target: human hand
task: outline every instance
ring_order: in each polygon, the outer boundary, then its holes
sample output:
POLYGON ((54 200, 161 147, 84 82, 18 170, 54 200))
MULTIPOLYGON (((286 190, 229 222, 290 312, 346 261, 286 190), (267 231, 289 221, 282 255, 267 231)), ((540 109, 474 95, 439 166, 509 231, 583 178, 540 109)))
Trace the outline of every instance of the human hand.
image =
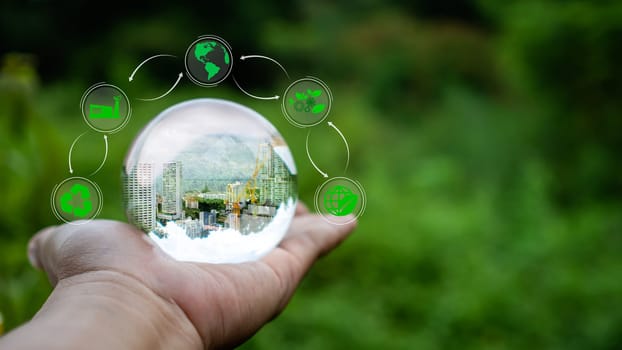
MULTIPOLYGON (((211 264, 176 261, 165 253, 141 231, 133 226, 115 221, 97 220, 81 225, 65 225, 43 229, 29 243, 29 256, 33 264, 45 270, 56 289, 42 309, 31 322, 42 319, 43 324, 72 323, 68 314, 46 318, 46 314, 78 305, 86 314, 84 322, 89 320, 89 307, 104 308, 103 319, 113 309, 112 324, 104 324, 98 319, 96 327, 110 328, 108 337, 102 344, 101 348, 156 348, 227 348, 240 344, 283 310, 302 278, 317 258, 335 248, 356 226, 355 222, 343 225, 333 225, 299 205, 288 233, 279 246, 259 261, 237 264, 211 264), (112 299, 114 306, 106 305, 108 299, 112 299)), ((77 326, 77 343, 90 339, 89 348, 99 348, 94 339, 107 329, 94 331, 87 327, 77 326)), ((59 347, 68 346, 65 341, 59 347)), ((50 341, 44 343, 50 348, 50 341)))

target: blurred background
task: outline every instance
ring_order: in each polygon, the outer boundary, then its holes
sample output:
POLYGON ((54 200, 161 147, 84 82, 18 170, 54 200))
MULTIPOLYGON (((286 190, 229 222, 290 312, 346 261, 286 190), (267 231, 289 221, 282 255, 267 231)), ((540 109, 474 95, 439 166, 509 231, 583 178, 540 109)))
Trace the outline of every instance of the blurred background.
MULTIPOLYGON (((25 245, 32 234, 45 225, 58 224, 50 209, 49 197, 54 185, 69 176, 67 157, 72 140, 87 130, 73 151, 74 174, 86 176, 99 166, 105 150, 102 135, 89 130, 80 114, 79 101, 86 88, 102 80, 122 87, 133 101, 132 121, 120 132, 110 136, 110 154, 101 172, 89 178, 99 184, 106 200, 100 217, 125 220, 121 202, 120 165, 133 137, 157 113, 176 102, 199 97, 223 97, 253 107, 274 123, 288 141, 298 165, 300 198, 309 204, 322 179, 305 156, 306 131, 292 126, 282 116, 278 102, 254 100, 238 91, 230 79, 217 88, 200 88, 186 79, 168 96, 153 102, 136 101, 164 93, 183 69, 182 55, 197 35, 216 34, 228 41, 235 56, 257 54, 276 58, 294 78, 313 75, 329 84, 335 99, 329 119, 343 131, 351 147, 351 164, 343 174, 346 155, 342 140, 329 126, 314 127, 309 142, 316 164, 332 176, 347 176, 363 183, 369 200, 355 235, 315 266, 285 312, 241 348, 247 349, 619 349, 622 339, 622 165, 622 1, 371 0, 222 3, 179 1, 157 4, 151 1, 60 4, 49 0, 11 0, 0 3, 0 194, 4 204, 0 205, 0 310, 7 331, 30 319, 52 290, 44 275, 28 266, 25 245), (138 64, 154 54, 174 54, 179 58, 156 58, 143 66, 130 84, 127 78, 138 64)), ((288 83, 282 71, 269 61, 236 61, 233 72, 245 89, 263 97, 282 93, 288 83)))

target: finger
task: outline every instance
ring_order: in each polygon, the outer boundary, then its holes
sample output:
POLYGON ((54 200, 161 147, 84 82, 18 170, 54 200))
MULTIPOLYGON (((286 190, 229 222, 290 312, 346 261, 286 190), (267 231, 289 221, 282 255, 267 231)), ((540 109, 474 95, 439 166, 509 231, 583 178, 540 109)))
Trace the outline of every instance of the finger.
POLYGON ((311 263, 320 256, 325 254, 336 247, 340 243, 356 228, 357 223, 355 218, 351 215, 332 218, 332 222, 325 220, 322 216, 314 214, 295 218, 292 223, 287 235, 281 243, 279 247, 295 257, 307 261, 311 263))
POLYGON ((352 217, 345 217, 352 222, 342 225, 331 224, 318 215, 304 214, 295 217, 286 237, 279 246, 259 261, 240 264, 225 264, 219 265, 196 263, 191 264, 204 273, 198 273, 194 270, 185 270, 185 274, 175 273, 168 275, 169 283, 173 285, 181 285, 200 276, 204 288, 177 288, 172 291, 171 299, 181 301, 180 306, 187 312, 189 317, 197 327, 204 339, 210 339, 215 347, 231 348, 256 332, 261 326, 274 317, 285 307, 303 276, 318 257, 328 252, 346 238, 356 225, 352 217), (215 305, 221 305, 212 312, 203 312, 215 305))
POLYGON ((54 226, 45 228, 41 230, 33 237, 29 243, 29 258, 34 267, 42 269, 46 272, 51 283, 55 285, 58 279, 57 277, 58 253, 60 247, 67 237, 66 230, 63 229, 66 225, 58 227, 54 226))
POLYGON ((40 246, 40 242, 56 228, 56 226, 50 226, 42 229, 32 237, 29 241, 27 250, 27 254, 29 261, 33 267, 39 269, 43 269, 42 263, 39 260, 38 255, 38 250, 40 246))
MULTIPOLYGON (((31 240, 29 244, 30 249, 34 266, 43 269, 47 274, 52 285, 56 284, 59 278, 62 278, 62 270, 68 271, 78 271, 77 267, 81 267, 75 262, 76 254, 67 256, 68 249, 64 249, 71 238, 78 235, 86 226, 93 225, 93 222, 76 221, 69 224, 45 228, 38 232, 31 240)), ((88 234, 83 231, 82 236, 88 234)))
POLYGON ((301 215, 305 215, 309 213, 309 210, 306 205, 302 202, 298 202, 297 206, 296 207, 295 215, 297 216, 301 215))
POLYGON ((326 254, 339 245, 356 227, 356 220, 351 216, 345 216, 339 220, 344 223, 340 225, 330 223, 318 215, 309 215, 297 218, 292 222, 289 233, 277 249, 266 256, 263 260, 279 277, 283 291, 283 298, 281 307, 285 306, 299 282, 316 260, 321 256, 326 254))

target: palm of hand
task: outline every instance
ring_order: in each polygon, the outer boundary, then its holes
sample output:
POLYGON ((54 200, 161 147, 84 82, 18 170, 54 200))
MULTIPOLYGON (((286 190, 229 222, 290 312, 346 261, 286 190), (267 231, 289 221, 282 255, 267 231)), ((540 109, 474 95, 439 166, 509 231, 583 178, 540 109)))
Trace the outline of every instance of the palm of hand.
POLYGON ((338 226, 329 224, 316 215, 310 214, 300 205, 287 236, 277 248, 259 261, 240 264, 208 264, 176 261, 161 250, 141 231, 130 225, 113 221, 98 220, 82 225, 67 225, 45 229, 32 239, 30 246, 31 256, 35 264, 45 269, 52 283, 78 275, 104 271, 122 275, 135 280, 163 299, 180 307, 205 342, 208 338, 211 346, 218 347, 238 344, 249 337, 284 308, 301 279, 317 257, 332 249, 352 231, 354 224, 338 226))

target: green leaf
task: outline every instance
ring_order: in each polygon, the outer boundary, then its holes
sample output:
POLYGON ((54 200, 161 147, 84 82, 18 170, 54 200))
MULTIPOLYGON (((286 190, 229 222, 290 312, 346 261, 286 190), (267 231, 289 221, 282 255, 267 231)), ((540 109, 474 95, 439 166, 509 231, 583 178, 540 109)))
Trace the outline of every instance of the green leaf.
POLYGON ((295 102, 293 98, 289 98, 288 102, 289 102, 290 105, 293 105, 295 102))
POLYGON ((312 113, 315 114, 321 113, 325 108, 326 106, 323 104, 318 104, 314 106, 312 110, 312 113))
POLYGON ((304 100, 308 98, 308 96, 306 94, 302 93, 296 92, 296 98, 299 100, 304 100))
POLYGON ((317 97, 321 95, 322 93, 322 91, 320 90, 316 90, 312 91, 308 90, 310 96, 311 95, 313 97, 317 97))

